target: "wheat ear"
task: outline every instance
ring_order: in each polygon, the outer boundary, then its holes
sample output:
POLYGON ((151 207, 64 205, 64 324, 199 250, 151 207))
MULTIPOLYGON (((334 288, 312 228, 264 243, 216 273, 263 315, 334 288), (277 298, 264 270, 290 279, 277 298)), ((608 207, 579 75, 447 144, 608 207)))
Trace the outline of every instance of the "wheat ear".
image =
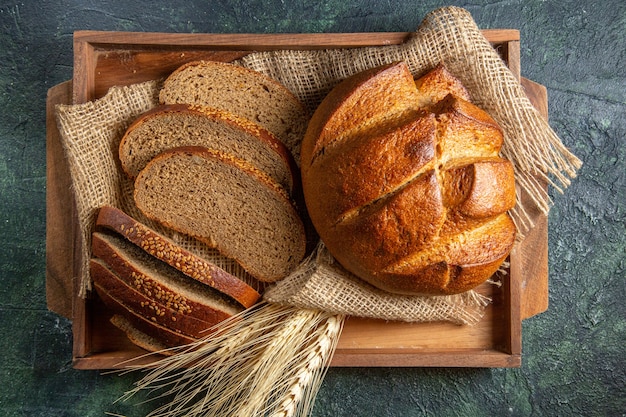
POLYGON ((322 312, 272 304, 263 304, 216 326, 208 337, 152 364, 135 366, 130 368, 146 370, 148 374, 121 398, 127 400, 139 391, 147 390, 154 398, 167 398, 169 402, 150 413, 149 417, 198 416, 258 416, 272 414, 272 410, 286 406, 288 399, 294 403, 290 409, 310 411, 315 394, 321 382, 319 374, 328 363, 339 335, 343 317, 337 318, 322 312), (306 399, 306 406, 298 407, 302 399, 306 399), (306 367, 313 364, 307 377, 306 367), (303 392, 294 394, 298 388, 303 392))
POLYGON ((303 350, 303 359, 296 363, 289 377, 285 379, 284 388, 277 398, 276 406, 272 411, 271 417, 290 417, 298 415, 308 415, 312 409, 314 400, 335 350, 344 322, 344 316, 334 316, 330 315, 325 320, 316 330, 308 345, 303 350))

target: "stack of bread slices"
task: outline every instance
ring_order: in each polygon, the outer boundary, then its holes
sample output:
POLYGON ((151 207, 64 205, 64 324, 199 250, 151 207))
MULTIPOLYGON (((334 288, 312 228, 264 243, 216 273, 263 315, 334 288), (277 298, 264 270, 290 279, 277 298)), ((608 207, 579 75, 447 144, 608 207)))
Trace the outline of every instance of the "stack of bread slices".
MULTIPOLYGON (((301 191, 298 165, 299 147, 309 119, 305 108, 287 88, 263 74, 226 63, 198 60, 182 66, 166 79, 160 92, 161 105, 142 115, 131 124, 120 142, 119 156, 123 172, 135 181, 134 202, 145 217, 169 229, 192 237, 219 251, 223 256, 234 260, 249 274, 261 282, 274 282, 288 275, 305 256, 307 238, 300 211, 294 202, 301 191)), ((135 344, 152 351, 190 343, 206 334, 213 325, 255 304, 261 295, 238 278, 184 250, 167 238, 116 208, 103 206, 100 211, 92 243, 91 275, 100 298, 116 313, 112 322, 124 331, 135 344)))

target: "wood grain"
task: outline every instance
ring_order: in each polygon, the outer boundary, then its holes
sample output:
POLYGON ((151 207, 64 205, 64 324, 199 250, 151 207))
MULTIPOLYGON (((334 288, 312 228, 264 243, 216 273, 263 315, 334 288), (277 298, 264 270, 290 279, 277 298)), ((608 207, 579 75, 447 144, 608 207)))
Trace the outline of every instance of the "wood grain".
POLYGON ((77 223, 75 218, 73 196, 71 192, 71 179, 60 137, 56 124, 55 109, 56 104, 71 102, 72 82, 67 81, 49 89, 46 104, 46 159, 47 169, 46 202, 46 292, 48 309, 62 316, 71 318, 73 314, 72 307, 74 288, 73 283, 73 263, 69 260, 73 259, 73 241, 75 234, 74 228, 77 223))
MULTIPOLYGON (((69 191, 69 176, 51 110, 56 103, 80 103, 102 97, 112 85, 123 85, 163 77, 185 62, 197 59, 234 60, 254 50, 296 48, 307 49, 333 47, 352 47, 396 44, 404 41, 410 33, 237 35, 128 33, 124 32, 76 32, 75 37, 74 77, 72 85, 67 83, 50 89, 48 99, 48 233, 47 240, 48 262, 47 277, 49 308, 73 319, 74 343, 74 367, 81 369, 117 368, 121 362, 138 356, 144 352, 133 345, 108 321, 110 313, 97 298, 85 299, 79 298, 71 278, 79 275, 77 248, 79 240, 76 223, 66 207, 73 207, 72 195, 69 191)), ((539 213, 534 213, 536 226, 526 240, 512 252, 510 275, 501 288, 486 283, 480 290, 494 299, 481 322, 475 326, 460 326, 448 323, 431 323, 413 324, 349 318, 341 338, 331 366, 432 366, 515 367, 521 364, 521 320, 544 311, 547 307, 547 218, 539 213)), ((506 29, 484 31, 487 38, 508 64, 514 74, 519 77, 519 31, 506 29)), ((530 100, 547 118, 547 98, 544 87, 521 78, 530 100)))
MULTIPOLYGON (((520 255, 519 261, 512 266, 512 272, 521 277, 521 318, 525 319, 547 311, 549 302, 548 297, 549 282, 548 259, 548 221, 547 216, 536 210, 529 213, 535 224, 534 228, 526 235, 525 239, 516 250, 520 255)), ((527 79, 522 78, 521 83, 527 95, 534 106, 544 118, 548 121, 548 99, 546 87, 527 79)), ((547 183, 543 186, 547 190, 547 183)), ((523 195, 521 199, 527 199, 523 195)))

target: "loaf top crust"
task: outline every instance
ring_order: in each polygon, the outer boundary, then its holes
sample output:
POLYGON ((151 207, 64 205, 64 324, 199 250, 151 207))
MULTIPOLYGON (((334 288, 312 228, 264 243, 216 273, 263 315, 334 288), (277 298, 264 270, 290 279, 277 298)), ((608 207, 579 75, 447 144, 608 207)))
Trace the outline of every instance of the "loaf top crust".
POLYGON ((515 181, 512 163, 498 156, 504 137, 499 126, 488 114, 470 102, 467 90, 441 65, 415 81, 404 62, 396 62, 373 69, 348 78, 331 91, 313 115, 303 143, 301 164, 303 187, 307 208, 315 228, 333 256, 347 269, 371 284, 387 291, 405 294, 447 294, 465 291, 488 279, 507 256, 515 240, 515 226, 507 213, 515 204, 515 181))

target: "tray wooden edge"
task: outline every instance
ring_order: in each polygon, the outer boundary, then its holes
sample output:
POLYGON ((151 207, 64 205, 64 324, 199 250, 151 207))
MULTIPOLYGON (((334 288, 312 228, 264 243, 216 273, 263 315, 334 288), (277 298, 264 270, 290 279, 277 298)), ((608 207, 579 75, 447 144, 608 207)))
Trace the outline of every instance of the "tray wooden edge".
MULTIPOLYGON (((117 49, 128 51, 163 49, 169 51, 186 52, 209 51, 230 55, 229 59, 236 59, 248 53, 261 50, 300 49, 354 48, 369 46, 381 46, 402 44, 413 32, 321 33, 254 34, 250 33, 220 34, 154 33, 95 31, 76 31, 74 35, 74 74, 73 103, 83 103, 99 97, 94 92, 95 74, 88 70, 94 67, 95 51, 117 49)), ((509 68, 516 78, 520 80, 520 32, 516 29, 486 29, 481 32, 491 44, 501 49, 499 52, 507 56, 509 68)))
MULTIPOLYGON (((394 44, 399 44, 405 41, 414 32, 371 32, 309 33, 274 33, 270 34, 242 33, 225 34, 221 33, 180 33, 107 31, 79 30, 74 33, 74 41, 94 45, 120 45, 126 48, 169 47, 173 45, 177 47, 203 48, 208 47, 212 49, 221 48, 232 50, 255 50, 260 48, 272 50, 285 49, 296 49, 347 48, 366 46, 378 46, 394 44)), ((520 32, 516 29, 484 29, 480 30, 488 40, 493 43, 520 41, 520 32)))
MULTIPOLYGON (((521 331, 521 320, 543 312, 547 309, 547 216, 539 216, 540 221, 522 244, 526 243, 530 237, 543 244, 539 263, 534 255, 531 265, 536 265, 537 279, 520 282, 518 298, 521 303, 510 313, 517 316, 520 329, 509 329, 511 339, 515 339, 507 352, 493 351, 458 352, 454 351, 446 352, 402 351, 398 350, 369 352, 362 351, 358 352, 345 351, 336 353, 332 366, 449 366, 516 367, 521 363, 521 334, 519 338, 514 334, 521 331)), ((73 210, 65 206, 66 215, 61 221, 53 215, 48 216, 46 248, 51 251, 47 258, 46 283, 49 309, 71 319, 77 311, 73 311, 71 302, 64 298, 49 297, 52 293, 74 294, 73 278, 68 284, 66 274, 71 274, 72 267, 63 269, 63 265, 48 264, 49 259, 55 258, 55 247, 64 248, 63 244, 58 245, 59 240, 64 239, 74 245, 73 238, 57 232, 61 230, 67 231, 66 226, 73 224, 73 210)), ((72 83, 69 81, 53 87, 48 91, 47 103, 47 143, 52 140, 59 140, 52 110, 55 104, 70 104, 72 96, 72 83)), ((530 99, 545 117, 547 117, 547 96, 545 87, 526 79, 520 79, 530 99)), ((62 204, 63 198, 55 199, 60 192, 74 201, 69 187, 62 183, 47 190, 47 204, 62 204)), ((93 357, 75 358, 75 367, 81 369, 103 369, 98 363, 97 355, 93 357)), ((53 186, 59 169, 55 166, 61 156, 47 153, 48 168, 47 172, 48 180, 52 177, 53 186)), ((512 48, 508 53, 519 53, 519 42, 512 41, 512 48)), ((70 250, 63 255, 72 255, 70 250)), ((526 261, 523 268, 528 266, 526 261)))

